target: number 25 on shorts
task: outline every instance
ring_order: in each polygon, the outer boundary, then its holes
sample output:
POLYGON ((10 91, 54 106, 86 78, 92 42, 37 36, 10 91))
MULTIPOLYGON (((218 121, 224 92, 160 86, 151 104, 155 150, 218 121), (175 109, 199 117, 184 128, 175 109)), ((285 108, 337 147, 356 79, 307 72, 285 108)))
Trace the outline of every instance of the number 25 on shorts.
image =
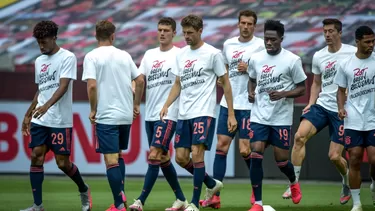
POLYGON ((194 129, 193 134, 203 134, 204 132, 204 122, 194 122, 193 127, 194 125, 194 129))

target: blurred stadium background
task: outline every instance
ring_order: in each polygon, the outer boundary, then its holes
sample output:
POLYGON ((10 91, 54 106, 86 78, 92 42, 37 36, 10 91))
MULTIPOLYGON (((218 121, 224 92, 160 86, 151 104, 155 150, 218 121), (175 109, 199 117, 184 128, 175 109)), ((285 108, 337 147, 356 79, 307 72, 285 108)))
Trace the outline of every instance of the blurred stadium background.
MULTIPOLYGON (((296 131, 303 106, 308 102, 310 85, 312 81, 311 60, 315 51, 325 46, 321 21, 328 17, 336 17, 343 22, 342 42, 354 45, 354 30, 360 25, 367 25, 375 29, 375 0, 105 0, 0 0, 0 7, 0 205, 0 210, 14 210, 5 206, 5 202, 14 203, 14 195, 9 195, 8 181, 19 181, 27 187, 16 187, 11 192, 18 195, 24 189, 26 199, 31 202, 31 197, 25 176, 10 179, 11 175, 26 175, 29 171, 30 151, 27 147, 28 137, 22 137, 20 130, 23 116, 37 88, 34 83, 34 60, 41 54, 32 34, 33 26, 39 21, 48 19, 56 22, 60 27, 58 35, 58 45, 75 53, 79 62, 78 80, 74 82, 74 135, 72 160, 80 167, 80 171, 86 175, 105 175, 104 162, 100 155, 94 153, 92 129, 87 118, 89 110, 85 84, 81 82, 82 64, 85 54, 97 46, 94 34, 96 20, 109 19, 117 25, 116 47, 128 51, 138 65, 145 51, 158 45, 156 37, 156 23, 161 16, 169 16, 175 18, 178 22, 189 13, 196 13, 204 18, 203 40, 220 49, 226 39, 238 35, 237 22, 238 12, 243 9, 252 9, 258 13, 258 23, 255 36, 263 37, 263 24, 266 19, 279 19, 285 24, 286 32, 283 47, 301 56, 305 70, 308 76, 306 96, 296 99, 293 130, 296 131)), ((334 181, 338 182, 342 179, 328 159, 328 131, 324 130, 308 143, 306 160, 302 169, 301 180, 334 181)), ((146 171, 147 144, 144 126, 144 117, 142 116, 133 123, 130 148, 123 153, 127 164, 127 175, 142 178, 146 171)), ((248 184, 248 171, 237 151, 238 147, 234 141, 228 156, 228 164, 227 177, 238 179, 244 178, 243 182, 248 184)), ((285 179, 274 163, 272 151, 268 150, 264 164, 265 177, 269 179, 285 179)), ((51 174, 61 174, 55 165, 52 154, 49 154, 45 165, 45 172, 51 174)), ((314 206, 320 201, 319 189, 313 185, 305 185, 317 199, 305 203, 314 206)), ((178 23, 175 45, 181 47, 185 45, 180 26, 178 23)), ((210 175, 212 172, 214 152, 207 152, 206 167, 210 175)), ((275 187, 280 193, 271 192, 271 187, 264 192, 280 198, 285 184, 275 187)), ((363 179, 369 181, 367 159, 365 157, 362 172, 363 179)), ((337 205, 337 199, 327 198, 324 203, 337 205)), ((142 180, 133 179, 137 181, 135 194, 141 189, 142 180)), ((189 176, 183 169, 176 167, 179 175, 189 176)), ((239 197, 243 197, 239 186, 236 190, 239 197)), ((342 210, 343 208, 331 207, 326 210, 342 210)), ((339 194, 338 190, 333 189, 330 195, 339 194)), ((275 202, 283 207, 287 202, 275 202)), ((218 103, 223 92, 219 90, 218 103)), ((50 190, 53 195, 57 190, 50 190)), ((290 210, 284 207, 280 210, 290 210)), ((160 189, 167 188, 163 185, 160 189)))

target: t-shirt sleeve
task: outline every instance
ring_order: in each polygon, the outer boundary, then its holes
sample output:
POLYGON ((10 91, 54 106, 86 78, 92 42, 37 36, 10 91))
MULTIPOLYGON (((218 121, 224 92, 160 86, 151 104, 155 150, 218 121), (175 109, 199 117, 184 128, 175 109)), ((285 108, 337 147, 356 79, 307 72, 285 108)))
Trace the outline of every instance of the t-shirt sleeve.
POLYGON ((311 69, 313 74, 319 75, 322 74, 322 73, 319 66, 318 55, 317 57, 315 53, 312 60, 312 69, 311 69))
POLYGON ((172 68, 171 72, 173 73, 171 74, 175 74, 174 75, 179 77, 180 75, 181 70, 180 72, 179 59, 179 55, 177 54, 175 58, 175 68, 172 68))
POLYGON ((73 55, 68 55, 63 61, 62 68, 60 74, 60 78, 69 78, 75 80, 76 80, 77 76, 77 58, 73 55))
POLYGON ((129 60, 128 62, 131 73, 131 79, 133 80, 139 76, 140 74, 141 76, 141 72, 140 71, 135 64, 130 54, 128 54, 128 60, 129 60))
POLYGON ((226 75, 226 69, 223 58, 223 54, 220 52, 219 52, 215 54, 213 58, 213 69, 215 73, 218 77, 223 76, 225 73, 226 75))
POLYGON ((37 62, 36 60, 34 65, 35 73, 35 83, 38 84, 39 84, 39 72, 38 74, 39 71, 37 67, 37 62))
POLYGON ((226 57, 227 44, 225 43, 224 42, 222 54, 224 64, 228 64, 228 59, 226 57))
POLYGON ((256 79, 256 71, 254 65, 254 60, 250 58, 248 64, 248 73, 250 78, 255 79, 256 79))
POLYGON ((336 74, 334 78, 334 83, 338 85, 339 87, 346 88, 348 87, 348 82, 347 77, 344 71, 344 69, 342 65, 338 65, 338 69, 336 74))
POLYGON ((302 62, 300 58, 298 58, 293 65, 291 69, 291 76, 294 83, 295 84, 301 83, 301 82, 305 81, 307 77, 303 69, 302 62))
POLYGON ((83 68, 82 81, 86 81, 85 82, 89 79, 93 79, 96 80, 96 69, 94 59, 92 58, 88 55, 86 55, 84 59, 83 66, 83 68))
POLYGON ((139 72, 144 75, 146 75, 146 60, 147 52, 146 52, 143 57, 140 64, 139 68, 139 72))

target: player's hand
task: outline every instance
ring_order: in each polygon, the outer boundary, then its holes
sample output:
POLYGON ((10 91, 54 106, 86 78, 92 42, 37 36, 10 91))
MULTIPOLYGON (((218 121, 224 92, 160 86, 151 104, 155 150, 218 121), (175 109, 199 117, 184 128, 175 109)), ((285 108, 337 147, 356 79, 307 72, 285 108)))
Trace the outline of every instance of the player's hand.
POLYGON ((239 72, 247 72, 248 66, 246 62, 240 61, 238 64, 237 68, 239 72))
POLYGON ((164 123, 165 123, 164 118, 165 117, 167 116, 168 112, 168 107, 164 106, 163 107, 160 113, 160 120, 164 123))
POLYGON ((236 119, 234 115, 229 115, 228 118, 227 122, 228 128, 228 132, 230 133, 234 133, 232 132, 236 131, 237 127, 237 123, 236 119))
POLYGON ((91 111, 89 115, 89 119, 91 123, 91 124, 95 124, 96 118, 96 111, 91 111))
POLYGON ((221 87, 222 87, 223 84, 222 83, 220 79, 217 80, 217 85, 221 87))
POLYGON ((134 105, 133 114, 133 119, 135 119, 139 116, 140 112, 140 105, 134 105))
POLYGON ((276 91, 272 91, 268 93, 271 101, 275 101, 279 100, 283 98, 285 98, 284 93, 285 92, 280 91, 282 92, 276 91))
POLYGON ((33 110, 32 115, 33 113, 33 117, 38 119, 42 117, 47 111, 49 108, 49 106, 45 104, 45 105, 37 107, 37 108, 33 110))
POLYGON ((248 95, 248 99, 250 103, 254 103, 255 101, 255 92, 250 92, 248 95))
POLYGON ((341 120, 345 120, 343 119, 346 118, 347 114, 346 110, 344 109, 339 109, 338 115, 341 120))
POLYGON ((25 136, 29 136, 30 134, 30 133, 31 117, 27 116, 25 116, 22 123, 22 134, 25 136))
POLYGON ((309 104, 302 110, 302 114, 304 114, 310 111, 310 109, 311 105, 309 104))

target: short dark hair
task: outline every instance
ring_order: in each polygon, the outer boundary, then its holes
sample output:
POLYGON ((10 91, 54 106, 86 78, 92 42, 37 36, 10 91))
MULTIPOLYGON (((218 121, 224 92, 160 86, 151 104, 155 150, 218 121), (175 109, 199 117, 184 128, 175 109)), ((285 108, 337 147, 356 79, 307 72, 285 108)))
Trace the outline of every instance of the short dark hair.
POLYGON ((284 36, 285 29, 284 28, 284 24, 283 24, 278 20, 267 20, 264 25, 264 33, 267 30, 271 30, 276 31, 279 36, 282 37, 284 36))
POLYGON ((37 23, 34 28, 33 31, 33 37, 35 37, 37 39, 41 39, 49 37, 56 37, 57 35, 58 30, 58 26, 55 22, 51 21, 40 21, 42 22, 37 23))
POLYGON ((174 19, 170 17, 163 17, 159 20, 158 25, 169 25, 171 26, 173 31, 176 31, 176 23, 174 19))
POLYGON ((374 33, 374 31, 369 27, 364 25, 359 27, 358 27, 355 32, 355 39, 357 40, 361 40, 366 35, 373 35, 374 33))
POLYGON ((254 24, 258 23, 257 22, 257 16, 255 12, 251 10, 244 10, 240 11, 238 18, 239 23, 240 21, 241 16, 249 17, 253 17, 254 19, 254 24))
POLYGON ((114 24, 107 20, 101 20, 103 21, 98 21, 96 24, 96 37, 98 41, 103 41, 109 39, 110 36, 115 33, 116 28, 114 24))
POLYGON ((324 19, 323 22, 322 20, 323 26, 328 25, 334 25, 335 29, 339 32, 343 31, 342 30, 342 22, 340 20, 332 18, 326 18, 328 19, 324 19))
POLYGON ((182 19, 181 24, 182 27, 193 27, 197 32, 199 29, 203 29, 203 22, 202 18, 196 15, 190 14, 182 19))

